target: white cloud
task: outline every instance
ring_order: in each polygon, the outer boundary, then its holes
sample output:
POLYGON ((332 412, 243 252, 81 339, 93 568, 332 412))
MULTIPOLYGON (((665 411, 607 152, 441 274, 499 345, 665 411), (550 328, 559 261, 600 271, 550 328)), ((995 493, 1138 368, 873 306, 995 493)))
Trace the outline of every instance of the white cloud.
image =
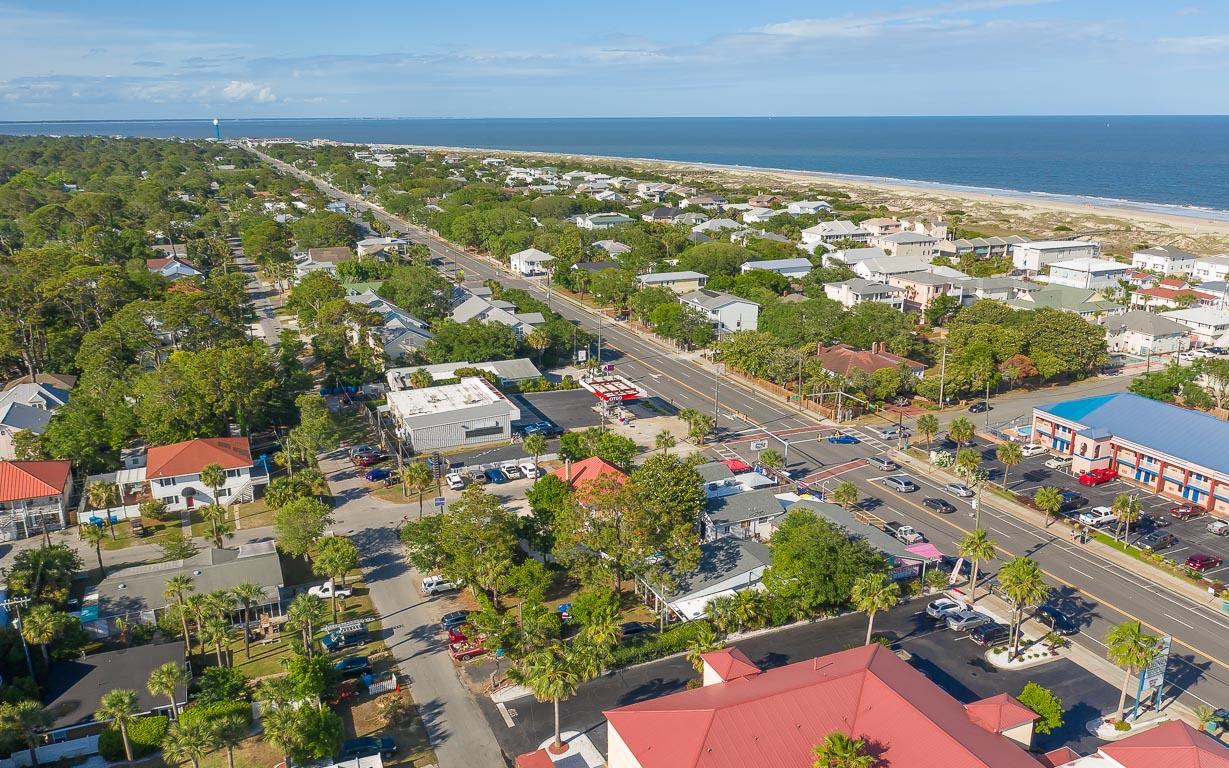
POLYGON ((277 97, 269 86, 264 86, 248 81, 232 80, 221 89, 221 94, 225 99, 236 102, 245 101, 264 103, 277 101, 277 97))
POLYGON ((892 12, 858 16, 851 14, 836 17, 799 19, 753 28, 750 32, 767 35, 778 35, 810 39, 842 37, 864 37, 876 34, 890 27, 930 26, 934 24, 936 17, 965 13, 1014 7, 1047 4, 1055 0, 973 0, 969 1, 919 8, 907 8, 892 12))
POLYGON ((1198 54, 1205 54, 1229 49, 1229 35, 1202 35, 1198 36, 1173 37, 1162 38, 1157 42, 1164 51, 1175 53, 1198 54))

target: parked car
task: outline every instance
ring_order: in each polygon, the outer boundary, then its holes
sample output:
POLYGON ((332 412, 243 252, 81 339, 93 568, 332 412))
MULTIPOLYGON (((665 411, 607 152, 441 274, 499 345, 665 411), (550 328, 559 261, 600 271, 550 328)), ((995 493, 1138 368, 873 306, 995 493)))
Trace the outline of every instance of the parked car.
POLYGON ((1085 506, 1089 503, 1087 499, 1083 497, 1077 492, 1063 490, 1061 494, 1062 501, 1060 507, 1060 512, 1068 512, 1085 506))
POLYGON ((982 400, 975 402, 967 409, 969 413, 980 414, 990 410, 990 406, 982 400))
POLYGON ((1181 360, 1188 361, 1192 361, 1196 360, 1200 357, 1193 351, 1188 350, 1188 351, 1181 352, 1177 357, 1181 360))
POLYGON ((1216 556, 1202 553, 1196 553, 1188 557, 1185 562, 1186 567, 1200 572, 1214 568, 1222 564, 1222 559, 1216 556))
POLYGON ((370 632, 364 627, 331 632, 321 638, 321 645, 327 653, 334 653, 348 648, 364 646, 370 640, 370 632))
POLYGON ((621 625, 620 630, 620 637, 625 638, 637 635, 650 631, 654 628, 654 624, 643 622, 626 622, 621 625))
POLYGON ((1189 519, 1204 514, 1206 510, 1198 506, 1191 504, 1183 504, 1174 507, 1167 511, 1169 515, 1177 519, 1189 519))
POLYGON ((363 454, 356 458, 355 462, 358 466, 367 467, 386 461, 389 457, 385 454, 379 453, 363 454))
POLYGON ((375 482, 384 480, 392 476, 392 471, 385 468, 376 468, 368 471, 365 475, 365 479, 369 482, 375 482))
POLYGON ((469 641, 462 643, 454 643, 449 645, 449 654, 454 660, 461 661, 465 661, 485 654, 489 651, 481 641, 469 641))
POLYGON ((988 623, 974 628, 970 632, 970 639, 978 645, 983 647, 997 645, 1004 643, 1009 639, 1011 632, 1007 625, 996 623, 988 623))
POLYGON ((1076 519, 1080 524, 1097 527, 1117 521, 1117 517, 1110 507, 1103 506, 1099 506, 1079 514, 1076 519))
POLYGON ((556 425, 549 421, 539 421, 524 428, 523 435, 527 436, 531 434, 540 434, 548 438, 552 438, 562 436, 564 430, 556 425))
POLYGON ((361 454, 377 452, 379 448, 365 444, 353 446, 349 449, 349 455, 352 460, 357 456, 361 454))
POLYGON ((1141 531, 1151 530, 1157 528, 1169 527, 1172 523, 1171 519, 1159 513, 1147 512, 1142 512, 1134 525, 1141 531))
POLYGON ((869 465, 874 467, 882 471, 892 471, 898 469, 899 465, 891 459, 886 456, 880 455, 875 455, 866 457, 865 462, 869 465))
POLYGON ((990 617, 986 615, 973 610, 963 610, 947 616, 946 621, 947 628, 953 631, 960 632, 964 632, 993 621, 990 617))
POLYGON ((499 484, 507 483, 509 480, 507 476, 498 468, 491 468, 484 471, 484 476, 490 483, 499 484))
POLYGON ((467 476, 472 483, 479 486, 484 486, 490 482, 484 472, 480 471, 476 471, 467 473, 467 476))
POLYGON ((922 500, 922 505, 937 512, 944 514, 950 514, 956 512, 956 507, 945 500, 937 498, 929 497, 922 500))
POLYGON ((1032 443, 1021 445, 1021 452, 1024 457, 1033 457, 1047 453, 1047 449, 1043 445, 1032 443))
POLYGON ((353 588, 349 585, 334 585, 334 581, 330 580, 322 584, 309 588, 308 593, 321 598, 342 597, 342 598, 351 596, 353 592, 353 588))
POLYGON ((1172 533, 1160 531, 1154 531, 1145 535, 1138 540, 1137 545, 1142 549, 1149 552, 1155 552, 1168 548, 1177 544, 1177 538, 1172 533))
POLYGON ((1086 486, 1090 486, 1100 485, 1111 481, 1117 478, 1117 474, 1115 470, 1108 468, 1097 468, 1080 475, 1077 479, 1082 484, 1086 486))
MULTIPOLYGON (((951 577, 954 572, 958 579, 966 580, 971 577, 972 571, 972 562, 968 559, 945 555, 941 557, 939 567, 951 577), (959 562, 959 570, 956 569, 959 562)), ((979 577, 985 577, 984 569, 979 575, 979 577)))
POLYGON ((347 760, 379 754, 383 756, 390 756, 396 753, 397 746, 394 740, 387 737, 368 736, 348 740, 343 743, 340 754, 341 760, 347 760))
POLYGON ((1043 604, 1037 607, 1033 617, 1054 632, 1063 636, 1077 634, 1079 630, 1076 624, 1055 607, 1043 604))
POLYGON ((502 463, 499 470, 510 480, 521 479, 523 475, 517 463, 512 461, 502 463))
POLYGON ((445 614, 441 619, 441 627, 446 630, 467 623, 472 615, 477 613, 477 611, 465 610, 459 610, 445 614))
POLYGON ((919 488, 908 476, 902 475, 895 475, 882 478, 881 483, 892 489, 903 493, 907 493, 919 490, 919 488))
POLYGON ((342 677, 357 677, 363 674, 371 671, 372 667, 369 657, 365 656, 352 656, 340 660, 333 665, 333 669, 342 675, 342 677))
POLYGON ((458 587, 442 575, 437 574, 426 577, 421 584, 423 593, 429 596, 437 595, 449 591, 455 591, 458 587))
POLYGON ((890 427, 878 431, 877 436, 881 439, 889 439, 909 437, 911 433, 906 429, 898 427, 890 427))
POLYGON ((1051 469, 1059 470, 1068 468, 1072 465, 1073 461, 1072 457, 1068 456, 1055 456, 1045 462, 1044 466, 1051 469))
POLYGON ((468 642, 471 636, 476 636, 475 629, 473 625, 467 622, 447 630, 448 634, 448 642, 451 644, 455 643, 468 642))
POLYGON ((949 598, 940 598, 929 602, 926 608, 926 613, 930 618, 938 620, 945 619, 947 615, 964 610, 964 604, 949 598))
POLYGON ((835 433, 827 438, 827 442, 834 444, 859 444, 860 442, 855 436, 847 434, 835 433))
POLYGON ((465 481, 463 476, 459 473, 454 472, 447 475, 445 479, 450 490, 463 490, 465 486, 465 481))
POLYGON ((949 483, 944 486, 944 490, 960 498, 969 498, 975 495, 974 490, 970 487, 962 483, 949 483))
POLYGON ((1217 519, 1207 524, 1206 529, 1208 532, 1220 536, 1224 536, 1229 535, 1229 520, 1217 519))
POLYGON ((530 461, 525 461, 519 464, 519 468, 525 478, 530 479, 537 479, 540 475, 540 470, 537 465, 530 461))

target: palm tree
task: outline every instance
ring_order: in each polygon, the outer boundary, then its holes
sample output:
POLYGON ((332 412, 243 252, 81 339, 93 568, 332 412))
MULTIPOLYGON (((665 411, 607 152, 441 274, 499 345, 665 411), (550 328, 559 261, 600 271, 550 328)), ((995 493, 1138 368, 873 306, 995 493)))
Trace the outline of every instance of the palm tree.
POLYGON ((102 511, 111 534, 112 540, 116 539, 109 507, 118 499, 118 489, 114 484, 101 481, 96 481, 87 488, 87 500, 92 509, 102 511))
POLYGON ((217 719, 213 723, 213 736, 216 744, 224 748, 227 753, 228 768, 235 768, 234 755, 234 749, 248 736, 250 729, 248 722, 237 714, 231 714, 217 719))
POLYGON ((171 724, 167 731, 162 744, 166 757, 175 762, 191 761, 193 768, 200 768, 200 759, 213 750, 216 745, 213 728, 209 722, 203 719, 191 719, 187 720, 179 720, 171 724))
POLYGON ((191 652, 191 638, 188 628, 188 613, 185 607, 185 594, 194 590, 194 582, 191 576, 184 574, 178 574, 168 578, 164 584, 164 597, 174 600, 180 612, 183 632, 189 653, 191 652))
POLYGON ((832 494, 832 497, 835 502, 846 509, 852 508, 857 504, 859 496, 859 489, 853 482, 847 481, 842 481, 837 485, 832 494))
POLYGON ((955 459, 957 470, 966 478, 971 480, 976 472, 980 468, 983 458, 978 451, 971 448, 962 448, 957 451, 955 459))
POLYGON ((202 510, 202 515, 211 524, 213 546, 219 549, 223 548, 223 537, 231 534, 233 528, 227 520, 227 508, 217 503, 205 506, 202 510))
MULTIPOLYGON (((225 470, 220 464, 212 463, 203 467, 199 473, 200 481, 211 489, 212 504, 216 505, 220 504, 219 493, 219 489, 226 484, 226 477, 225 470)), ((217 533, 215 528, 215 540, 217 537, 217 533)))
MULTIPOLYGON (((204 594, 190 594, 183 600, 183 609, 186 615, 192 619, 196 636, 200 637, 203 623, 209 612, 209 605, 208 596, 204 594)), ((201 653, 205 652, 206 646, 202 640, 201 647, 201 653)), ((189 641, 188 652, 192 653, 192 645, 189 641)))
POLYGON ((745 589, 736 592, 732 599, 732 617, 737 623, 737 632, 741 633, 745 625, 755 619, 759 613, 759 593, 753 590, 745 589))
POLYGON ((704 624, 687 645, 687 659, 693 666, 697 673, 702 673, 704 664, 703 655, 723 648, 724 644, 718 637, 716 631, 708 624, 704 624))
POLYGON ((925 438, 928 452, 930 450, 933 438, 938 432, 940 428, 939 422, 936 416, 932 414, 924 414, 919 416, 916 422, 916 430, 925 438))
POLYGON ((900 592, 899 585, 889 579, 886 575, 877 573, 862 576, 854 582, 851 592, 851 599, 856 609, 868 613, 868 626, 865 644, 870 644, 872 638, 874 615, 880 610, 886 611, 896 605, 900 592))
POLYGON ((1061 490, 1053 487, 1044 487, 1038 489, 1034 495, 1034 502, 1045 514, 1045 527, 1049 527, 1051 520, 1051 516, 1056 514, 1062 507, 1063 499, 1061 490))
POLYGON ((723 595, 709 600, 705 607, 705 613, 708 620, 719 633, 723 635, 728 634, 731 628, 737 626, 738 621, 734 614, 734 595, 723 595))
POLYGON ((948 426, 948 432, 952 439, 959 445, 965 445, 971 441, 976 431, 975 425, 967 417, 961 416, 952 420, 948 426))
POLYGON ((676 439, 670 431, 666 430, 661 430, 654 438, 655 448, 663 453, 675 447, 677 443, 676 439))
POLYGON ((762 465, 775 469, 779 469, 784 466, 785 461, 781 453, 774 449, 769 448, 760 452, 758 458, 758 462, 762 465))
POLYGON ((303 725, 303 711, 287 703, 262 713, 261 720, 264 736, 282 751, 286 767, 291 765, 291 753, 297 750, 304 742, 303 725))
POLYGON ((302 593, 295 597, 286 610, 287 623, 301 632, 304 648, 304 655, 311 659, 312 653, 312 642, 314 638, 316 627, 323 622, 326 616, 326 608, 322 599, 318 596, 302 593))
POLYGON ((401 472, 401 478, 407 495, 409 490, 417 491, 419 504, 419 520, 423 515, 423 494, 434 485, 434 476, 430 467, 421 462, 413 462, 404 466, 401 472))
POLYGON ((105 579, 106 573, 101 556, 101 543, 106 537, 107 533, 101 526, 89 524, 80 526, 81 536, 86 542, 94 547, 101 575, 105 579))
POLYGON ((1019 639, 1024 610, 1027 606, 1039 604, 1047 598, 1049 591, 1039 566, 1029 557, 1019 557, 1003 565, 999 572, 999 582, 1004 592, 1010 599, 1013 611, 1012 626, 1012 657, 1019 656, 1019 639))
POLYGON ((202 646, 213 644, 219 667, 228 667, 223 647, 228 644, 231 638, 232 626, 229 620, 223 615, 214 614, 207 619, 201 629, 201 636, 202 646))
POLYGON ((318 545, 317 557, 313 564, 313 573, 328 576, 332 583, 330 595, 333 622, 337 623, 337 584, 344 583, 345 574, 359 565, 359 555, 356 545, 346 537, 330 536, 324 538, 318 545))
POLYGON ((1105 642, 1109 659, 1116 664, 1125 668, 1125 674, 1117 711, 1121 717, 1125 718, 1126 696, 1134 673, 1150 665, 1159 652, 1159 637, 1147 634, 1139 621, 1132 621, 1117 625, 1107 633, 1105 642))
POLYGON ((570 653, 562 644, 556 644, 531 653, 524 661, 522 669, 518 673, 519 681, 529 687, 539 702, 552 701, 554 710, 554 736, 553 751, 559 753, 563 747, 561 738, 559 701, 573 696, 580 681, 580 677, 570 653))
POLYGON ((1128 543, 1130 524, 1138 520, 1141 510, 1141 505, 1136 494, 1121 493, 1116 496, 1111 506, 1111 511, 1118 517, 1119 527, 1125 529, 1123 535, 1123 542, 1128 543))
POLYGON ((175 695, 177 690, 182 687, 186 687, 188 683, 188 676, 185 668, 174 662, 167 662, 151 672, 147 682, 147 687, 151 695, 164 695, 168 697, 172 706, 172 714, 178 718, 178 710, 175 695))
POLYGON ((867 741, 863 739, 854 739, 841 731, 835 731, 826 736, 823 743, 814 747, 815 760, 813 768, 871 768, 877 759, 868 752, 867 741))
POLYGON ((54 724, 55 717, 37 701, 23 700, 13 704, 0 706, 0 727, 4 730, 19 733, 24 740, 30 752, 33 765, 37 768, 40 764, 37 751, 40 732, 54 724))
POLYGON ((99 721, 110 721, 119 728, 128 763, 133 763, 133 753, 128 734, 128 728, 130 723, 135 717, 139 709, 139 700, 137 692, 131 689, 113 689, 104 694, 101 699, 101 703, 95 714, 95 719, 99 721))
POLYGON ((970 596, 971 602, 976 603, 976 587, 981 563, 987 561, 996 559, 997 555, 996 547, 997 542, 989 538, 987 530, 979 527, 967 535, 959 542, 958 551, 960 556, 971 560, 972 564, 970 582, 970 596))
POLYGON ((424 369, 420 369, 413 372, 410 376, 410 383, 413 388, 418 389, 428 388, 433 385, 434 379, 431 373, 424 369))
POLYGON ((241 607, 242 611, 244 627, 243 631, 245 651, 245 658, 250 659, 250 639, 248 630, 251 620, 251 608, 259 602, 265 596, 262 588, 248 579, 231 589, 231 594, 241 607))
POLYGON ((551 340, 549 335, 541 328, 536 328, 525 337, 525 343, 532 348, 537 351, 538 365, 542 365, 542 357, 545 349, 550 346, 551 340))
POLYGON ((60 633, 64 627, 67 615, 56 610, 51 604, 41 603, 32 606, 21 618, 20 631, 26 642, 40 646, 46 670, 50 671, 50 660, 48 646, 60 633))
POLYGON ((1024 459, 1021 446, 1017 443, 1013 442, 1005 442, 998 445, 996 449, 996 457, 1004 466, 1003 487, 1006 491, 1008 483, 1008 473, 1011 467, 1019 465, 1024 459))
MULTIPOLYGON (((523 447, 526 452, 533 456, 535 468, 538 464, 540 455, 546 452, 548 445, 546 437, 543 434, 533 433, 524 438, 523 447)), ((537 477, 536 474, 534 479, 536 484, 537 477)))

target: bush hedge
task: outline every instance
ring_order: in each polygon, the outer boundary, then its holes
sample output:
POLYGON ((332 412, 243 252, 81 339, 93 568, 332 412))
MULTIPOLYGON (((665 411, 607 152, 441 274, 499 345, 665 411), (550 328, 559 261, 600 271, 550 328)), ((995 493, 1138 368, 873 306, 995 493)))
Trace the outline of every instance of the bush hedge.
MULTIPOLYGON (((134 758, 138 758, 151 754, 160 749, 169 725, 169 718, 165 716, 147 716, 134 719, 128 724, 128 734, 134 758)), ((107 760, 112 762, 126 759, 122 736, 118 726, 111 726, 100 734, 98 745, 99 753, 107 760)))
POLYGON ((644 663, 687 650, 689 643, 706 631, 712 631, 712 627, 706 619, 684 623, 669 629, 662 633, 655 632, 647 633, 616 648, 613 655, 612 667, 621 667, 644 663))
POLYGON ((186 723, 198 722, 209 723, 231 716, 237 716, 241 718, 250 726, 252 721, 252 714, 251 705, 244 701, 227 701, 204 704, 197 704, 183 711, 180 715, 180 720, 186 723))

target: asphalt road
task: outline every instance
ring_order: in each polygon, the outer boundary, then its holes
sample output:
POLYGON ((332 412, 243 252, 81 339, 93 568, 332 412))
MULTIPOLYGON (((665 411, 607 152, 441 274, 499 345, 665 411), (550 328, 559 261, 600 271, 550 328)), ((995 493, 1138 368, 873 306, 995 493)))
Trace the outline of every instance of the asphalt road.
MULTIPOLYGON (((795 476, 822 482, 826 479, 851 479, 860 486, 869 504, 922 529, 943 552, 954 553, 955 543, 974 526, 967 502, 953 500, 961 511, 945 518, 920 507, 921 496, 940 494, 939 485, 913 472, 923 491, 905 496, 877 484, 880 474, 863 465, 861 458, 896 446, 872 438, 855 447, 816 442, 817 419, 722 378, 715 403, 715 370, 678 357, 670 349, 639 337, 618 325, 556 298, 552 308, 593 333, 601 323, 602 362, 615 364, 616 371, 634 380, 650 394, 677 406, 718 413, 717 434, 724 444, 713 449, 717 456, 751 458, 750 441, 768 431, 787 434, 779 439, 789 442, 789 465, 795 476)), ((1169 686, 1187 690, 1195 703, 1226 704, 1229 694, 1229 619, 1060 536, 1051 532, 998 511, 989 497, 983 507, 983 524, 991 530, 1005 557, 1027 554, 1036 559, 1059 591, 1058 604, 1082 625, 1077 641, 1102 654, 1101 640, 1113 624, 1138 619, 1154 631, 1173 634, 1175 643, 1169 671, 1169 686)), ((480 283, 490 277, 546 298, 538 283, 506 274, 488 259, 476 257, 376 211, 397 231, 427 243, 437 258, 464 268, 467 282, 480 283)), ((1034 404, 1125 389, 1130 377, 1116 376, 1059 389, 992 399, 991 424, 1028 412, 1034 404)), ((1016 467, 1011 476, 1029 481, 1030 468, 1016 467)), ((333 194, 357 206, 367 205, 333 189, 333 194)), ((314 180, 274 160, 278 166, 309 181, 314 180)), ((984 415, 974 421, 980 428, 986 420, 984 415)), ((774 438, 773 448, 785 447, 774 438)))
MULTIPOLYGON (((1092 752, 1101 742, 1088 734, 1082 724, 1117 705, 1118 690, 1066 659, 1020 671, 1000 671, 984 662, 984 650, 963 636, 938 627, 923 614, 925 601, 917 600, 876 616, 875 630, 914 655, 910 662, 945 691, 965 703, 1006 691, 1016 696, 1030 680, 1053 690, 1068 711, 1065 726, 1047 736, 1036 736, 1034 746, 1048 749, 1067 743, 1082 752, 1092 752)), ((698 676, 684 657, 676 657, 623 670, 581 685, 576 695, 561 704, 561 728, 586 732, 602 752, 606 752, 606 727, 602 711, 684 690, 687 681, 698 676)), ((866 616, 852 614, 743 639, 734 644, 762 668, 773 668, 861 645, 865 639, 866 616)), ((514 725, 509 727, 495 704, 484 698, 480 706, 504 751, 514 755, 535 748, 554 733, 552 704, 537 702, 530 696, 504 704, 514 725)), ((484 667, 466 670, 475 677, 484 677, 484 667)))

